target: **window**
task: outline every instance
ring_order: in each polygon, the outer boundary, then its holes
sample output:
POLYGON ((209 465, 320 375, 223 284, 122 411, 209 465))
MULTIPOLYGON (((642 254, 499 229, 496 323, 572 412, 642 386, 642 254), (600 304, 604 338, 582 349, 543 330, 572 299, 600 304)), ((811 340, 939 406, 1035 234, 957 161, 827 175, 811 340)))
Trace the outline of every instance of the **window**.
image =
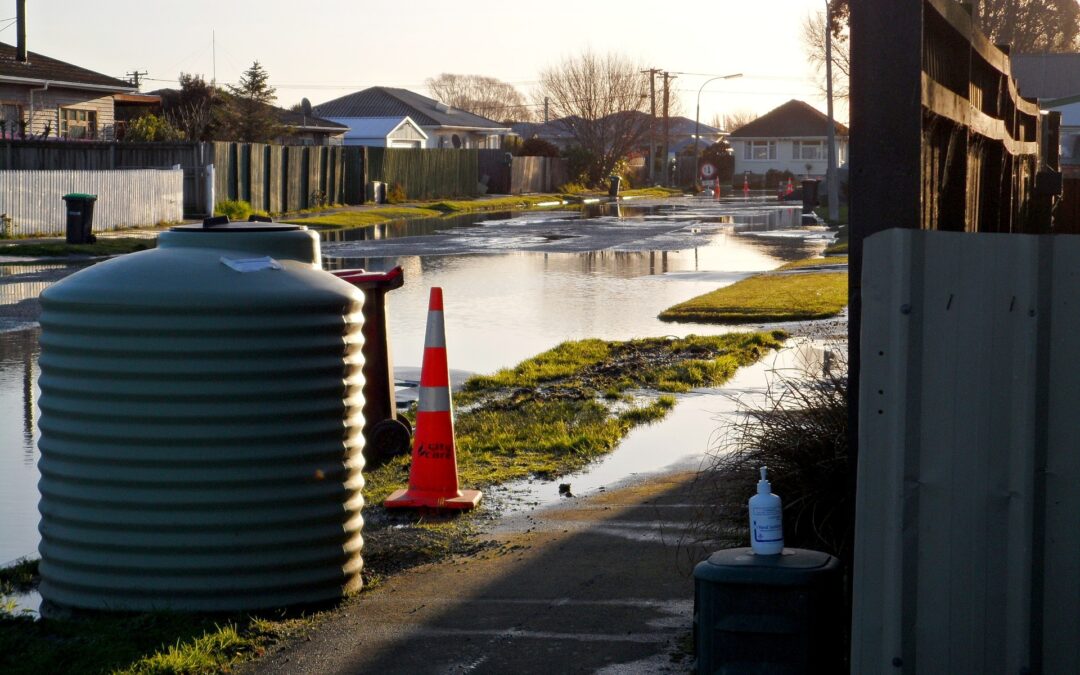
POLYGON ((826 159, 825 144, 821 141, 793 141, 793 159, 798 160, 822 160, 826 159))
POLYGON ((776 141, 746 141, 744 144, 744 159, 758 161, 773 160, 777 159, 776 141))
POLYGON ((60 108, 60 126, 59 135, 64 138, 79 139, 91 139, 96 137, 97 129, 96 111, 91 111, 67 108, 60 108))
POLYGON ((0 103, 0 131, 7 137, 12 137, 20 131, 22 118, 22 106, 14 103, 0 103))

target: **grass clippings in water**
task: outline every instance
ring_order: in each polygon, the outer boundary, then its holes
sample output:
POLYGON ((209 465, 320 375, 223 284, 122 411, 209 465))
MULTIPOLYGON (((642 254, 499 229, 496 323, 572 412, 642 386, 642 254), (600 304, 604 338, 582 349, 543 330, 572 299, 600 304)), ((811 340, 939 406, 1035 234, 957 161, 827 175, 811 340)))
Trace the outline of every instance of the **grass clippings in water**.
POLYGON ((395 220, 436 217, 443 214, 439 211, 426 208, 408 207, 387 207, 353 211, 347 211, 294 220, 296 223, 308 226, 327 228, 346 229, 371 226, 395 220))
POLYGON ((670 307, 659 314, 660 320, 676 322, 721 323, 750 323, 820 319, 835 316, 847 305, 848 276, 846 272, 810 272, 803 274, 760 274, 739 281, 733 284, 670 307))

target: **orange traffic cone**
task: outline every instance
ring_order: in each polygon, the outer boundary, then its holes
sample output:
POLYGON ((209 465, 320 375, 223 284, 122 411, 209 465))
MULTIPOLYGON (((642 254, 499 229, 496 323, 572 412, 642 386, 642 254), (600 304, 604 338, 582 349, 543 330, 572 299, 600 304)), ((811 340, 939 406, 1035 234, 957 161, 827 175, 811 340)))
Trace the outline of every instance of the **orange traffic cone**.
POLYGON ((750 190, 750 187, 748 181, 748 177, 744 176, 744 181, 743 190, 744 198, 748 198, 750 190))
POLYGON ((481 498, 481 492, 476 490, 459 490, 456 460, 452 409, 444 326, 442 289, 434 286, 431 290, 414 437, 414 442, 408 488, 394 491, 384 503, 387 508, 427 508, 464 510, 475 507, 481 498))
POLYGON ((792 184, 792 179, 789 177, 788 183, 786 188, 785 195, 789 195, 793 193, 794 191, 793 182, 792 184))

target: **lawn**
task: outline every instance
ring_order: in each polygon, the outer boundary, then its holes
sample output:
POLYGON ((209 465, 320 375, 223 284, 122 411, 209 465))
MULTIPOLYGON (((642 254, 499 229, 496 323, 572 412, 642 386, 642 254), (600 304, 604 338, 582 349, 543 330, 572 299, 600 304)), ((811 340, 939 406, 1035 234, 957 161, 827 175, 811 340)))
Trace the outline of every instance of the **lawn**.
POLYGON ((789 262, 778 268, 779 271, 819 267, 821 266, 847 264, 848 260, 847 255, 832 256, 817 258, 810 258, 789 262))
POLYGON ((0 243, 0 256, 47 257, 85 256, 98 257, 116 255, 154 248, 156 244, 156 238, 130 237, 99 238, 94 244, 68 244, 63 241, 20 243, 0 243))
POLYGON ((764 274, 756 275, 666 309, 658 316, 663 321, 710 323, 753 323, 773 321, 787 321, 828 318, 839 313, 847 303, 848 276, 846 272, 812 272, 803 274, 764 274))

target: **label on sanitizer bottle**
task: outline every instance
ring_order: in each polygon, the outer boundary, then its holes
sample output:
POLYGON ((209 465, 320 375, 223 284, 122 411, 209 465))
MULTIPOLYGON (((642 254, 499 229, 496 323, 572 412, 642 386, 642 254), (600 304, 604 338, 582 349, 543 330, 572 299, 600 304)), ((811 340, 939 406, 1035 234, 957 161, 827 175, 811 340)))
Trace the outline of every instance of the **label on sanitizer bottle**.
POLYGON ((775 542, 783 540, 782 519, 782 510, 780 506, 757 506, 751 507, 752 535, 755 542, 775 542))

